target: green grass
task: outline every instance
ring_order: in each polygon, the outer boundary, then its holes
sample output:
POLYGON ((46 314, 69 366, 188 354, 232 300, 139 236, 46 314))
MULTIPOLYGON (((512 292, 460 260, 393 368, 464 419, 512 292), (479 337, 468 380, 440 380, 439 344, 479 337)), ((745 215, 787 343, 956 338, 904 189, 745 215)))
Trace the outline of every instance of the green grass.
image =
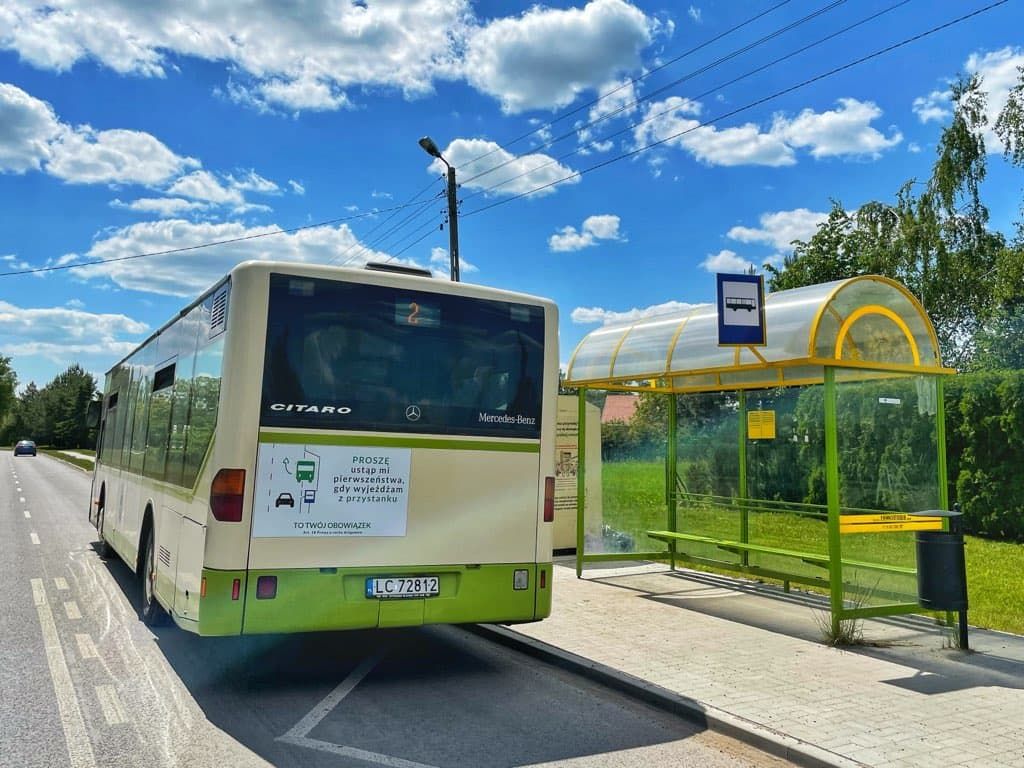
MULTIPOLYGON (((71 464, 91 472, 94 467, 94 461, 75 457, 69 456, 56 449, 44 448, 38 448, 39 452, 50 456, 63 462, 71 464)), ((82 453, 90 453, 87 451, 83 450, 82 453)), ((78 448, 74 450, 78 453, 78 448)))
MULTIPOLYGON (((1024 634, 1024 545, 996 542, 967 535, 965 542, 970 610, 969 617, 971 624, 1024 634)), ((663 545, 645 536, 644 531, 667 528, 667 512, 664 494, 664 466, 659 462, 615 462, 602 466, 603 523, 632 537, 636 551, 654 551, 663 545)), ((820 554, 827 553, 827 534, 825 521, 790 513, 749 513, 750 543, 820 554)), ((882 564, 913 567, 916 559, 913 532, 852 534, 842 536, 843 558, 882 564)), ((676 517, 678 531, 737 541, 740 535, 740 514, 724 505, 681 505, 676 517)), ((910 602, 916 601, 916 580, 909 576, 847 569, 844 577, 857 585, 846 594, 854 599, 863 592, 896 592, 908 596, 910 602)), ((822 569, 792 558, 751 553, 749 562, 772 570, 806 576, 827 576, 822 569)), ((679 546, 691 555, 737 563, 738 558, 711 545, 685 543, 679 546)), ((727 565, 706 569, 729 572, 727 565)))

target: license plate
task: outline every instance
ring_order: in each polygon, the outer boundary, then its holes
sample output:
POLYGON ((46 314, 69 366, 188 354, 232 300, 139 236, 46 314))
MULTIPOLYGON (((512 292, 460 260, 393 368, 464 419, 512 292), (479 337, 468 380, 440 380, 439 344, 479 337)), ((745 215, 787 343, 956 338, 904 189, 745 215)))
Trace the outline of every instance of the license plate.
POLYGON ((372 599, 390 599, 421 598, 439 595, 439 576, 421 576, 413 577, 366 578, 366 597, 372 599))

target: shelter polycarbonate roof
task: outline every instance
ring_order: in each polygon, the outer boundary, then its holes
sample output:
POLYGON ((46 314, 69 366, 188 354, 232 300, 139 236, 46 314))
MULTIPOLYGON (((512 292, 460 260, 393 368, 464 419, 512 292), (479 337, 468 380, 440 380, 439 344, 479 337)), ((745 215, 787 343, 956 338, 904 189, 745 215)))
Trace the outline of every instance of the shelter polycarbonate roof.
POLYGON ((630 324, 605 326, 590 333, 579 343, 570 360, 566 385, 605 388, 691 392, 765 388, 821 383, 827 366, 893 373, 951 374, 955 371, 942 367, 934 328, 922 306, 904 286, 888 278, 870 275, 768 294, 765 300, 766 342, 764 346, 719 347, 716 306, 702 305, 684 312, 646 318, 630 324))

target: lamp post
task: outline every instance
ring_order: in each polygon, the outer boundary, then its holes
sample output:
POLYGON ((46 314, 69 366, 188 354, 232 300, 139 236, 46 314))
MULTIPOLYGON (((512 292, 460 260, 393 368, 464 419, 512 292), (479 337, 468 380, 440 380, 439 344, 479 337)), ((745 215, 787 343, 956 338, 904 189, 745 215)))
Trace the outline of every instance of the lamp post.
POLYGON ((456 183, 455 168, 450 165, 441 154, 437 146, 430 137, 424 136, 417 143, 431 156, 440 160, 447 167, 447 196, 449 216, 450 254, 450 273, 452 281, 458 282, 460 278, 459 273, 458 231, 457 214, 456 183))

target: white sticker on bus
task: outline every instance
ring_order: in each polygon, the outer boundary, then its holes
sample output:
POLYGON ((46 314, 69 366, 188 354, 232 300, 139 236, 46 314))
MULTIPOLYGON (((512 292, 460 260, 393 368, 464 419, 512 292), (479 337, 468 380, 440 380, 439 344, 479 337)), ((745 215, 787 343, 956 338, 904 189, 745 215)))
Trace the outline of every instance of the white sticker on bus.
POLYGON ((404 536, 406 532, 411 449, 392 448, 261 443, 259 449, 253 515, 253 537, 404 536))

